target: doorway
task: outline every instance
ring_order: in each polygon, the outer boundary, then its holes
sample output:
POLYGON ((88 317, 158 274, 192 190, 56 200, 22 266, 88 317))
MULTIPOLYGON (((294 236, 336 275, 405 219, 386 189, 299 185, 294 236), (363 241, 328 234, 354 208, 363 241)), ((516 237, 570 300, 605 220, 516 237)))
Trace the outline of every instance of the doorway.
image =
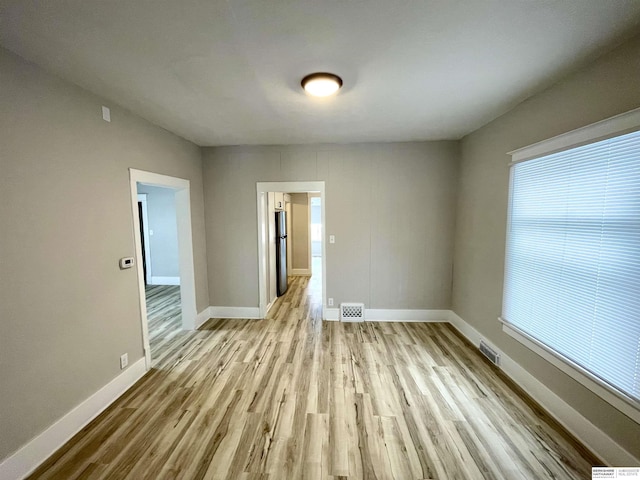
POLYGON ((148 316, 146 284, 161 283, 173 283, 172 302, 179 295, 180 330, 191 330, 195 328, 197 312, 196 307, 190 203, 190 185, 188 180, 138 170, 130 168, 130 181, 134 237, 139 291, 143 345, 147 371, 152 365, 148 316), (154 266, 151 262, 155 255, 148 248, 143 252, 146 237, 146 246, 152 245, 148 218, 149 198, 147 193, 147 233, 145 234, 145 225, 140 222, 138 199, 138 185, 156 188, 168 189, 175 200, 175 210, 174 219, 177 248, 177 269, 171 275, 153 275, 154 266), (146 276, 143 266, 146 262, 146 276))
POLYGON ((309 194, 310 226, 310 241, 311 263, 312 281, 311 285, 312 291, 316 291, 322 287, 321 282, 322 278, 323 238, 322 207, 322 199, 317 193, 309 194))
MULTIPOLYGON (((272 299, 270 293, 270 278, 272 269, 270 265, 271 234, 273 230, 270 226, 271 216, 269 206, 269 196, 276 192, 286 192, 290 194, 303 193, 312 194, 320 198, 320 214, 321 224, 325 226, 325 184, 322 180, 317 182, 257 182, 258 240, 259 303, 260 318, 265 318, 272 299)), ((320 242, 321 255, 319 259, 319 271, 317 276, 319 285, 322 290, 322 318, 325 319, 326 301, 326 261, 325 242, 320 242)), ((311 244, 309 249, 311 253, 311 244)))
POLYGON ((174 343, 179 339, 182 328, 179 261, 175 189, 137 182, 139 214, 142 245, 142 267, 145 279, 145 294, 151 361, 154 366, 174 347, 174 343), (144 197, 144 204, 139 198, 144 197))

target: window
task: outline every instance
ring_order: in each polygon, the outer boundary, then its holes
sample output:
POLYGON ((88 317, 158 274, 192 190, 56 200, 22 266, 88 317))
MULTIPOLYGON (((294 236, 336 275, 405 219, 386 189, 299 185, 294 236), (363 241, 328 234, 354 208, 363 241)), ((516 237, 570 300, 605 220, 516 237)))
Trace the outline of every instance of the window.
MULTIPOLYGON (((506 331, 517 339, 547 353, 564 364, 564 370, 588 386, 595 383, 597 393, 603 389, 614 394, 617 399, 611 403, 617 406, 623 400, 622 411, 628 412, 631 405, 637 420, 640 406, 640 130, 585 144, 553 153, 525 157, 545 146, 537 145, 528 152, 515 152, 512 164, 502 320, 506 331)), ((557 149, 557 138, 549 147, 557 149)))

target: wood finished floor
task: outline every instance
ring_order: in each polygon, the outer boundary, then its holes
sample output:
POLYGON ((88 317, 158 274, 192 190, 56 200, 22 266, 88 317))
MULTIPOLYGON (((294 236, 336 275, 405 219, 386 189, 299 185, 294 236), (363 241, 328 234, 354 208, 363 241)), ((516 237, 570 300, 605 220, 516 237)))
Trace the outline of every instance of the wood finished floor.
POLYGON ((175 354, 175 350, 180 348, 185 335, 182 329, 180 286, 154 285, 148 285, 145 289, 149 339, 151 353, 152 367, 160 367, 166 360, 170 360, 175 354))
POLYGON ((319 278, 295 277, 286 295, 277 301, 266 320, 211 319, 197 332, 179 332, 167 346, 160 362, 132 388, 42 465, 30 478, 47 479, 317 479, 588 479, 591 465, 599 462, 550 422, 545 414, 514 392, 508 383, 446 324, 398 323, 346 324, 320 321, 319 278))

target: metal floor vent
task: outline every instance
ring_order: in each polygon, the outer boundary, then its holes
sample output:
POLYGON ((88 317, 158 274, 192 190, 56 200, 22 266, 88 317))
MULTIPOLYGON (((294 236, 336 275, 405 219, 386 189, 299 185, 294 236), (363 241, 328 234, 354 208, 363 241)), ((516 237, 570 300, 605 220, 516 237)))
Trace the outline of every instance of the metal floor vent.
POLYGON ((340 316, 342 322, 364 322, 364 303, 340 303, 340 316))
POLYGON ((500 354, 493 349, 483 340, 481 339, 479 349, 483 354, 486 357, 494 364, 498 366, 500 365, 500 354))

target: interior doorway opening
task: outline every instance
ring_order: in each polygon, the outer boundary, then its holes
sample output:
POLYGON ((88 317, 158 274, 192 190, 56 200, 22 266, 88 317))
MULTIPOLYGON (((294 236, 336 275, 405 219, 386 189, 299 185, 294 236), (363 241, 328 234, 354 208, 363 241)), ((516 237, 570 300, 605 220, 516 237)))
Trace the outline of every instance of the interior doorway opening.
POLYGON ((138 278, 143 344, 147 370, 152 367, 151 346, 151 334, 165 331, 173 325, 174 330, 194 330, 197 313, 196 309, 190 201, 190 185, 188 180, 138 170, 130 169, 130 180, 136 267, 138 278), (153 238, 162 232, 151 231, 154 224, 150 219, 150 197, 152 191, 165 196, 164 217, 161 221, 165 223, 162 234, 156 243, 164 248, 164 252, 153 248, 154 243, 153 238), (158 316, 168 319, 157 324, 151 324, 158 316), (174 206, 167 212, 166 203, 169 199, 174 206), (145 195, 139 201, 139 195, 145 195))
POLYGON ((142 267, 145 285, 145 296, 151 361, 154 366, 171 348, 182 330, 179 259, 175 189, 171 188, 137 182, 140 229, 142 248, 142 267))
POLYGON ((310 276, 314 286, 314 290, 322 299, 322 318, 325 319, 326 297, 326 263, 325 246, 321 239, 325 220, 324 205, 324 182, 257 182, 258 233, 259 307, 261 318, 265 318, 269 310, 277 299, 280 292, 286 291, 286 285, 282 288, 282 271, 287 273, 283 276, 290 279, 298 275, 310 276), (319 254, 313 257, 312 224, 312 198, 318 198, 317 202, 316 239, 316 248, 319 254), (317 258, 315 272, 313 266, 313 258, 317 258))
POLYGON ((311 267, 312 274, 311 287, 312 291, 316 291, 322 287, 322 270, 323 248, 323 236, 324 226, 322 222, 322 198, 316 194, 309 194, 310 221, 311 267))

